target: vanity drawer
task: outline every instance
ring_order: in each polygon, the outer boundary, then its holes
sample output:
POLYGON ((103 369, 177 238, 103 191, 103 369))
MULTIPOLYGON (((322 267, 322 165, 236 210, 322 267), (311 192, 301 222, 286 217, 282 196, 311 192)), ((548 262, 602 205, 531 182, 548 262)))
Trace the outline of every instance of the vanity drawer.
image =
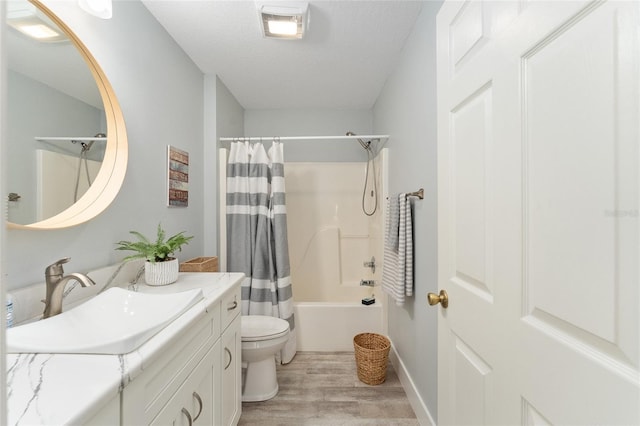
POLYGON ((150 413, 157 413, 158 409, 166 404, 168 396, 174 393, 184 380, 189 372, 195 367, 212 345, 219 338, 221 331, 219 321, 217 322, 219 305, 215 305, 212 312, 208 315, 206 321, 200 322, 187 332, 184 338, 168 349, 167 353, 149 369, 154 372, 150 376, 145 387, 145 412, 150 413))
POLYGON ((202 360, 220 336, 220 306, 217 302, 208 314, 185 331, 180 338, 167 346, 162 355, 148 366, 143 366, 144 372, 123 390, 123 424, 148 424, 169 401, 192 371, 202 360))
POLYGON ((224 295, 221 301, 220 311, 221 311, 220 321, 221 325, 221 331, 224 331, 237 315, 239 315, 241 310, 241 286, 237 286, 228 293, 224 295))

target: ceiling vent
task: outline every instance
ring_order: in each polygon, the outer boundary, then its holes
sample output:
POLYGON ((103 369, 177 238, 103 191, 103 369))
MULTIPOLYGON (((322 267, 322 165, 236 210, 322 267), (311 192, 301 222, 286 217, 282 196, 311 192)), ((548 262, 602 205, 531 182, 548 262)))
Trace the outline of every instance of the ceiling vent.
POLYGON ((304 2, 288 2, 266 3, 258 2, 258 7, 259 15, 263 36, 268 38, 289 39, 302 39, 309 23, 309 10, 308 3, 304 2))
POLYGON ((9 1, 7 4, 7 21, 8 25, 31 38, 44 42, 59 42, 68 41, 66 34, 61 31, 49 18, 32 4, 27 1, 9 1))

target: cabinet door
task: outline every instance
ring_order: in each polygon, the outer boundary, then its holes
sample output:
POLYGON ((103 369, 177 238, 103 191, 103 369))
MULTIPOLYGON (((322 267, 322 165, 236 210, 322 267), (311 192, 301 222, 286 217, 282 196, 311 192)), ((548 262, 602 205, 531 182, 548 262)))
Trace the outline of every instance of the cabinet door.
POLYGON ((237 425, 241 414, 241 345, 240 322, 240 314, 231 323, 222 335, 221 341, 222 393, 221 391, 222 405, 221 409, 222 419, 222 426, 237 425))
POLYGON ((170 425, 181 426, 206 425, 210 426, 215 424, 216 409, 214 403, 219 398, 214 379, 215 370, 220 366, 220 342, 218 341, 192 372, 170 400, 153 420, 151 425, 170 425))

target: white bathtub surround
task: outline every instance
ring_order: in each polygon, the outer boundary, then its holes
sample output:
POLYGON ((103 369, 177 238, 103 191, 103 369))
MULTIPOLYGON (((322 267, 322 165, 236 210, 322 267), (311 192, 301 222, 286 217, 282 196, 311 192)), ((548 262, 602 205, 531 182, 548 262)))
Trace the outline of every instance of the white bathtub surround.
POLYGON ((201 287, 205 298, 199 302, 133 352, 123 355, 41 354, 7 354, 8 410, 8 424, 48 425, 53 424, 84 424, 110 404, 119 393, 165 352, 167 347, 181 337, 190 326, 198 322, 227 291, 242 278, 242 274, 214 273, 181 273, 179 282, 173 286, 153 287, 140 284, 138 290, 155 293, 183 291, 201 287))
MULTIPOLYGON (((43 220, 51 217, 63 211, 80 199, 94 181, 103 162, 86 158, 86 151, 81 150, 80 154, 69 155, 65 153, 55 152, 43 149, 36 149, 36 156, 37 194, 35 207, 36 215, 36 220, 43 220), (78 177, 79 158, 81 159, 82 175, 78 177)), ((99 144, 95 143, 96 149, 99 144)))
MULTIPOLYGON (((386 333, 386 300, 380 288, 382 273, 383 249, 382 251, 384 210, 380 207, 371 217, 364 214, 362 207, 362 194, 366 171, 365 154, 362 162, 340 163, 287 163, 285 173, 287 193, 288 227, 298 342, 299 351, 353 351, 353 336, 362 332, 386 333), (361 300, 372 295, 376 296, 376 303, 369 306, 362 305, 361 300), (373 287, 360 286, 360 280, 372 280, 377 284, 373 287), (375 272, 363 264, 370 261, 373 256, 376 260, 375 272)), ((379 206, 386 197, 386 181, 387 149, 382 149, 376 159, 377 198, 379 206)), ((365 203, 368 212, 372 210, 371 188, 367 188, 365 203)))
MULTIPOLYGON (((371 287, 360 287, 360 280, 374 280, 379 286, 381 277, 382 247, 382 223, 383 209, 378 209, 372 217, 366 216, 362 209, 362 193, 366 170, 366 162, 344 163, 287 163, 285 173, 287 189, 288 230, 294 298, 296 302, 358 302, 372 293, 371 287), (369 261, 374 256, 377 262, 376 273, 364 265, 364 261, 369 261)), ((378 184, 378 198, 382 198, 384 185, 380 182, 381 164, 376 165, 378 184)), ((368 211, 373 209, 369 195, 366 199, 368 211)))

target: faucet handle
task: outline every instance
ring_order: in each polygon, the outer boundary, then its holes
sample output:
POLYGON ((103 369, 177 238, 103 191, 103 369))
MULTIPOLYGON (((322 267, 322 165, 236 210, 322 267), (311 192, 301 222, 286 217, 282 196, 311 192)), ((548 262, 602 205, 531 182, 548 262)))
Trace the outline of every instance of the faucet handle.
POLYGON ((46 267, 45 272, 45 276, 48 276, 61 275, 64 273, 62 265, 70 261, 70 257, 66 257, 61 259, 50 265, 46 267))

